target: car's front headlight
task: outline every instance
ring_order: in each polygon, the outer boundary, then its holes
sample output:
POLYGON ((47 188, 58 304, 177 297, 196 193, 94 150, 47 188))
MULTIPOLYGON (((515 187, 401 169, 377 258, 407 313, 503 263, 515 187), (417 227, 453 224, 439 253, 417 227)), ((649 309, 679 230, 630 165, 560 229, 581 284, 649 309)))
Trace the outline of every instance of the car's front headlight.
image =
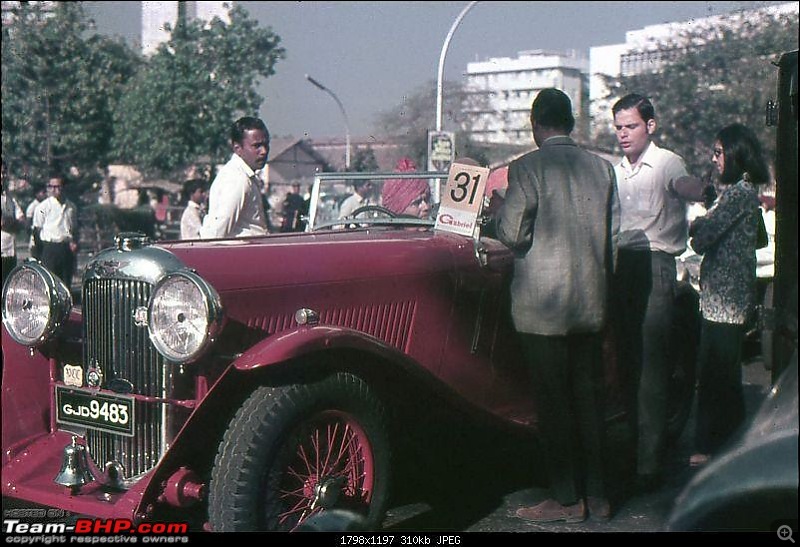
POLYGON ((32 347, 41 345, 56 335, 65 322, 72 306, 72 299, 69 290, 64 283, 38 262, 25 262, 12 270, 3 289, 3 322, 10 336, 17 342, 23 345, 32 347))
POLYGON ((148 313, 148 326, 151 338, 156 349, 168 360, 177 363, 187 363, 198 359, 220 331, 222 326, 222 307, 217 292, 197 274, 189 271, 183 271, 168 275, 157 284, 153 292, 148 313))

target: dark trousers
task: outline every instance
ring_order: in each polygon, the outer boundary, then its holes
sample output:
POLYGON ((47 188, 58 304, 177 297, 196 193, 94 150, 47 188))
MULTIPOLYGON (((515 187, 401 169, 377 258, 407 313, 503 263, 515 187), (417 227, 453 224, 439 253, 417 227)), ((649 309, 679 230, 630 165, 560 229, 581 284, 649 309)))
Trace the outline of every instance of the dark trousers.
POLYGON ((741 349, 746 326, 711 322, 703 319, 698 364, 698 400, 695 439, 696 451, 710 455, 719 449, 744 420, 745 412, 741 368, 741 349))
POLYGON ((668 357, 676 281, 675 258, 671 255, 660 252, 622 250, 619 254, 614 286, 614 302, 615 334, 627 406, 637 446, 637 472, 642 475, 660 473, 666 441, 668 389, 671 367, 668 357))
POLYGON ((16 256, 7 257, 3 255, 2 260, 2 286, 4 286, 9 273, 16 266, 17 262, 16 256))
POLYGON ((72 279, 75 268, 75 255, 71 250, 68 242, 55 243, 43 241, 41 249, 41 260, 42 264, 63 281, 69 290, 71 288, 72 279))
POLYGON ((545 464, 553 497, 564 506, 576 503, 584 496, 605 497, 604 470, 604 415, 602 401, 603 380, 602 335, 590 334, 562 336, 544 336, 529 334, 520 334, 530 377, 537 410, 545 464))

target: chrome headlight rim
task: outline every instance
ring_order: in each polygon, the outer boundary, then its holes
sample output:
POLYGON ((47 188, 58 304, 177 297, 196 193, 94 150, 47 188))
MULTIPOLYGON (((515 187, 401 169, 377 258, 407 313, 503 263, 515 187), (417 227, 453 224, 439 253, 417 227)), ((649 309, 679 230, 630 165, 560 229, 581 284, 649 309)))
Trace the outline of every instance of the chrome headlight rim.
POLYGON ((196 361, 203 356, 216 339, 222 329, 224 322, 224 313, 219 295, 211 285, 193 271, 187 270, 169 273, 157 282, 152 292, 148 308, 148 330, 151 341, 158 352, 169 362, 175 364, 188 364, 196 361), (203 339, 195 351, 179 358, 166 344, 154 324, 154 318, 153 307, 160 292, 169 284, 173 283, 178 277, 190 282, 199 290, 206 315, 206 326, 203 339))
POLYGON ((64 282, 35 259, 30 258, 14 267, 9 274, 5 284, 2 289, 2 320, 6 330, 13 340, 21 345, 32 348, 41 346, 54 338, 60 333, 68 318, 73 305, 72 297, 69 289, 64 282), (21 337, 14 329, 11 320, 7 315, 6 306, 8 291, 15 277, 25 271, 31 271, 43 281, 47 295, 49 315, 42 333, 34 339, 21 337))

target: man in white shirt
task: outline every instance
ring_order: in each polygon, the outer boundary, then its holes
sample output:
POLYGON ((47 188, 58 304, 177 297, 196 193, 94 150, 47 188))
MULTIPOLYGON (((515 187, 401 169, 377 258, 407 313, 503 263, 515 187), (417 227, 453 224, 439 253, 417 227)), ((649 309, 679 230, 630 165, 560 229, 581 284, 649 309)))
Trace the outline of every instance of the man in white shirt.
POLYGON ((674 153, 658 147, 651 139, 656 129, 655 111, 651 102, 641 95, 631 94, 619 100, 612 108, 616 136, 625 156, 615 167, 621 210, 618 259, 614 292, 619 360, 624 374, 627 403, 637 440, 637 482, 640 490, 650 490, 660 485, 665 446, 670 372, 669 349, 676 280, 675 257, 684 252, 688 235, 687 202, 701 200, 704 185, 698 178, 689 176, 682 158, 674 153))
POLYGON ((371 204, 370 196, 371 196, 373 188, 372 182, 367 180, 360 180, 353 183, 354 189, 354 193, 350 196, 342 203, 339 214, 339 219, 343 219, 350 216, 356 210, 360 207, 371 204))
POLYGON ((2 258, 2 282, 4 285, 8 273, 15 267, 17 262, 16 253, 16 239, 15 234, 24 224, 24 213, 16 200, 11 194, 7 192, 7 186, 8 180, 5 165, 3 162, 2 171, 2 228, 0 236, 0 243, 2 258))
POLYGON ((184 193, 187 203, 181 218, 180 226, 181 230, 180 235, 181 239, 199 239, 203 216, 205 215, 205 207, 208 197, 208 193, 205 180, 200 179, 193 179, 188 181, 184 185, 184 193))
POLYGON ((230 160, 220 169, 211 186, 209 194, 209 209, 199 232, 202 239, 256 236, 268 234, 265 214, 261 194, 261 182, 254 172, 265 167, 269 151, 269 133, 263 121, 252 117, 242 117, 231 126, 230 137, 233 153, 230 160))
POLYGON ((47 192, 47 188, 44 186, 37 186, 35 192, 34 200, 30 202, 26 209, 25 215, 31 234, 30 236, 29 247, 30 256, 39 259, 39 246, 36 242, 33 235, 33 221, 36 208, 48 197, 47 192))
POLYGON ((49 178, 47 186, 49 197, 38 206, 34 214, 33 223, 34 237, 41 241, 41 263, 56 275, 70 288, 76 264, 77 242, 77 210, 74 204, 64 196, 64 190, 65 178, 59 174, 54 174, 49 178))

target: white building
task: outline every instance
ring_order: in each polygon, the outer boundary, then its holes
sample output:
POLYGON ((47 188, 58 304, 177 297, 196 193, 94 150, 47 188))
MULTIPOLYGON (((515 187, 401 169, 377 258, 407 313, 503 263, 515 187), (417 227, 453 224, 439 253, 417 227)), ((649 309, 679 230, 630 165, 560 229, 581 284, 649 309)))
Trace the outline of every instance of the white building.
POLYGON ((688 45, 702 45, 701 38, 689 44, 686 37, 690 33, 695 36, 704 29, 715 29, 741 25, 743 21, 752 21, 756 18, 769 16, 774 17, 798 12, 798 2, 792 2, 751 10, 744 10, 730 14, 713 16, 686 21, 647 26, 643 28, 626 32, 626 41, 623 43, 590 48, 589 62, 590 66, 589 98, 592 127, 596 130, 605 122, 610 130, 612 125, 611 106, 619 97, 609 96, 609 91, 602 76, 619 77, 658 71, 676 54, 681 52, 688 45))
POLYGON ((571 99, 576 119, 584 118, 588 110, 588 87, 589 61, 575 52, 567 53, 555 53, 538 50, 520 52, 516 58, 491 58, 485 61, 467 63, 466 84, 468 91, 476 97, 474 103, 469 109, 469 127, 465 128, 476 142, 516 144, 530 144, 532 138, 529 118, 531 105, 539 91, 546 88, 555 87, 565 92, 571 99))
POLYGON ((230 22, 228 18, 228 10, 233 4, 233 0, 225 2, 209 1, 189 1, 185 2, 171 1, 141 1, 142 15, 142 22, 141 41, 143 54, 149 55, 155 52, 159 45, 169 39, 169 35, 165 27, 168 22, 173 29, 178 18, 179 4, 185 4, 186 17, 190 19, 199 19, 210 22, 215 16, 226 22, 230 22))

